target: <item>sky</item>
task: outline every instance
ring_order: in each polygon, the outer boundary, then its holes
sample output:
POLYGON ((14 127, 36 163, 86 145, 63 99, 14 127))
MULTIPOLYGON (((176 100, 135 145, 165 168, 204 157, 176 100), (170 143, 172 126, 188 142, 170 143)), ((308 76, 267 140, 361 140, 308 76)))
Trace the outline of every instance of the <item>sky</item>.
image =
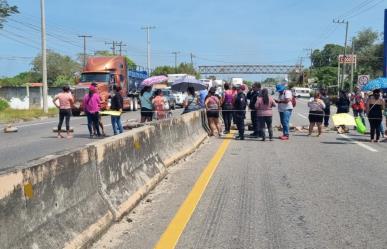
MULTIPOLYGON (((83 51, 83 40, 77 36, 84 34, 93 36, 87 41, 88 53, 92 53, 97 50, 107 50, 111 47, 105 42, 120 41, 127 45, 123 51, 139 65, 146 66, 146 32, 140 28, 149 25, 157 27, 151 31, 152 57, 152 68, 161 65, 174 65, 175 58, 172 52, 178 52, 178 62, 190 62, 190 53, 194 54, 194 66, 207 65, 244 64, 280 64, 293 65, 300 62, 300 57, 304 57, 304 66, 309 66, 306 49, 322 48, 325 43, 344 44, 345 25, 333 23, 332 19, 349 20, 349 39, 362 29, 370 27, 379 32, 383 32, 383 22, 384 10, 387 6, 387 0, 238 0, 132 0, 128 1, 116 0, 46 0, 47 47, 59 53, 68 55, 74 58, 83 51)), ((18 6, 20 13, 11 17, 0 31, 0 76, 12 76, 30 69, 32 60, 40 51, 40 0, 8 0, 9 4, 18 6)), ((257 75, 246 77, 252 79, 261 79, 268 76, 257 75)))

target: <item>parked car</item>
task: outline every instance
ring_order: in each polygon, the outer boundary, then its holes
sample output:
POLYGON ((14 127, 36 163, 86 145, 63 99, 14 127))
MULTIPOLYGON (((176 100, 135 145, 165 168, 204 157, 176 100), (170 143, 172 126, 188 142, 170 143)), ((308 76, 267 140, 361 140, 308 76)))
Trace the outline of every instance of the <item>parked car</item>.
POLYGON ((291 89, 293 90, 292 91, 293 95, 297 97, 298 98, 310 98, 311 96, 311 90, 310 88, 295 87, 291 89))
POLYGON ((174 95, 175 101, 176 106, 182 107, 183 105, 183 103, 186 97, 186 94, 181 92, 177 92, 173 91, 172 93, 173 97, 174 95))

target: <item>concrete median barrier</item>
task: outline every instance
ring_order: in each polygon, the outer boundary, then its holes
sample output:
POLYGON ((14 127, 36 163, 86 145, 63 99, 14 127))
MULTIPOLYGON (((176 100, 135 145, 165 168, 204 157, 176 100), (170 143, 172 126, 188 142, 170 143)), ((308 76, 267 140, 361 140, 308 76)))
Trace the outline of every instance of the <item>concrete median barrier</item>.
POLYGON ((101 140, 78 149, 44 157, 21 167, 0 172, 0 249, 23 249, 27 248, 38 249, 64 248, 69 249, 86 247, 110 226, 114 221, 119 219, 136 205, 167 173, 166 167, 194 151, 207 136, 207 132, 203 128, 204 113, 199 111, 162 121, 126 132, 120 135, 101 140))
POLYGON ((155 137, 155 127, 149 126, 131 131, 93 144, 97 152, 97 168, 101 183, 103 192, 111 205, 115 219, 120 219, 124 214, 130 210, 165 176, 167 172, 163 162, 158 155, 155 137))
POLYGON ((87 147, 59 155, 47 156, 24 167, 0 174, 0 249, 27 248, 62 248, 79 234, 87 230, 98 221, 104 220, 98 229, 89 232, 90 238, 85 238, 79 243, 84 243, 107 227, 112 219, 107 206, 99 194, 96 174, 95 151, 93 147, 87 147))

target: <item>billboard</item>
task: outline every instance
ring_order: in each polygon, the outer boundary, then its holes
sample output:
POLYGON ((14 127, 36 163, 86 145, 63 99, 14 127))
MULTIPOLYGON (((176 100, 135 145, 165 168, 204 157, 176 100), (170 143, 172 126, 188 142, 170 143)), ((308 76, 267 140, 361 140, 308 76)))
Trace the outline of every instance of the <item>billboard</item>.
POLYGON ((344 55, 339 55, 338 58, 338 62, 339 60, 340 64, 356 64, 357 62, 357 56, 355 55, 346 55, 345 57, 345 61, 344 59, 344 55))

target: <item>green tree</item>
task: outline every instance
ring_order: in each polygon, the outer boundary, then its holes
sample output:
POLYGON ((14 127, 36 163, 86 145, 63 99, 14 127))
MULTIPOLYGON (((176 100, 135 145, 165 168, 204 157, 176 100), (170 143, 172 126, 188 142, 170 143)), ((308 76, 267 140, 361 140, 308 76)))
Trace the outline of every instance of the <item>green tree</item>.
POLYGON ((327 66, 325 67, 321 67, 317 69, 316 69, 314 73, 316 78, 318 79, 318 83, 319 87, 326 88, 333 85, 337 85, 337 67, 331 67, 327 66))
MULTIPOLYGON (((80 71, 81 67, 80 64, 73 60, 68 56, 57 53, 51 50, 47 50, 47 74, 48 82, 51 86, 59 76, 63 76, 69 78, 73 78, 75 73, 80 71)), ((40 74, 42 71, 42 63, 41 54, 37 55, 32 62, 32 71, 40 74)))
POLYGON ((188 63, 181 63, 177 68, 170 66, 160 66, 156 68, 155 69, 151 74, 152 76, 159 75, 176 74, 186 74, 193 75, 197 78, 200 78, 200 75, 193 66, 192 64, 188 63))
POLYGON ((9 5, 7 0, 0 0, 0 29, 3 28, 3 23, 7 20, 5 19, 13 14, 19 13, 17 6, 11 6, 9 5))
POLYGON ((52 85, 52 86, 57 87, 69 85, 73 85, 77 82, 76 81, 74 77, 70 77, 62 75, 60 75, 56 78, 55 82, 52 85))
POLYGON ((0 86, 22 86, 26 84, 26 83, 41 82, 41 74, 33 72, 23 72, 13 77, 8 77, 0 79, 0 86))
POLYGON ((317 49, 312 52, 312 62, 313 68, 325 67, 330 66, 332 67, 337 66, 338 62, 338 55, 343 54, 344 48, 345 47, 335 44, 326 44, 323 49, 321 51, 317 49))

